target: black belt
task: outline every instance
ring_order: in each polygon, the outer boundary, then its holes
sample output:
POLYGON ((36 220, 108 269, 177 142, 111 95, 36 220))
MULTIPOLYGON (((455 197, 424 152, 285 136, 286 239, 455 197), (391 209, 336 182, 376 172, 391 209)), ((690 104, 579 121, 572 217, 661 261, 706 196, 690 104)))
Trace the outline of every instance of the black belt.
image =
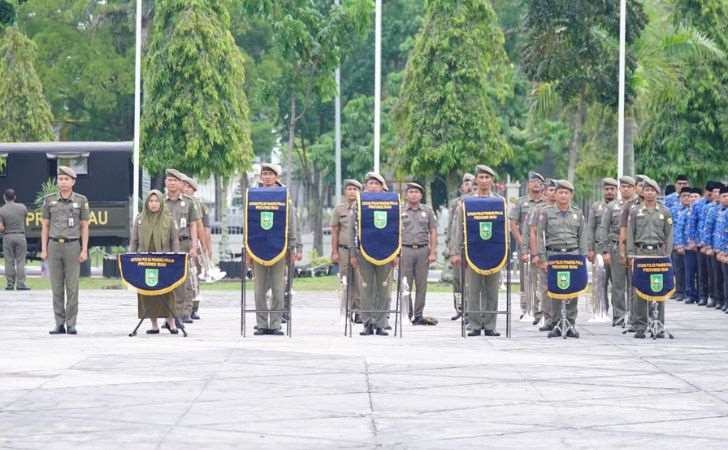
POLYGON ((189 240, 192 239, 188 236, 183 236, 178 238, 180 239, 178 240, 183 241, 189 240))
POLYGON ((353 248, 345 245, 338 245, 338 248, 349 250, 350 250, 352 249, 353 248))
POLYGON ((635 247, 646 250, 655 250, 663 248, 662 244, 649 244, 635 243, 635 247))
POLYGON ((6 235, 25 235, 25 232, 7 232, 7 231, 3 234, 6 235))
POLYGON ((79 238, 58 238, 50 237, 49 239, 55 242, 62 243, 79 241, 79 238))
POLYGON ((414 249, 425 248, 429 246, 429 244, 420 245, 414 244, 402 244, 403 247, 411 248, 414 249))
POLYGON ((547 251, 554 252, 563 252, 561 253, 569 252, 573 252, 579 249, 578 247, 571 248, 555 247, 547 247, 547 251))

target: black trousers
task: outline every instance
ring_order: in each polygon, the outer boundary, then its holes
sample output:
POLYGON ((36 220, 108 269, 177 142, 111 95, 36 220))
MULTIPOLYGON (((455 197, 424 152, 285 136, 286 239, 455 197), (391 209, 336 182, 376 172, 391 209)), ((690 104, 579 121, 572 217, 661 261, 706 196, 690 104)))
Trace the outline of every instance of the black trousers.
POLYGON ((685 298, 685 258, 684 254, 682 255, 673 250, 672 255, 673 270, 675 274, 675 278, 676 288, 674 298, 685 298))
POLYGON ((697 256, 698 262, 698 294, 700 300, 707 299, 710 294, 710 282, 709 257, 701 252, 701 248, 698 248, 697 256))

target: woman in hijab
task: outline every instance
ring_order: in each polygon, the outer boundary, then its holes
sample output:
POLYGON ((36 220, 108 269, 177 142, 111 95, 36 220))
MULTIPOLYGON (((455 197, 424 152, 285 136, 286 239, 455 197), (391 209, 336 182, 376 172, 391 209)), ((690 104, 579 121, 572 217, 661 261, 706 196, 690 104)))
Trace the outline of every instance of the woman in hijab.
MULTIPOLYGON (((130 252, 178 252, 180 248, 177 229, 171 214, 165 206, 163 194, 157 190, 151 190, 145 200, 143 210, 134 221, 129 249, 130 252)), ((149 318, 152 323, 152 329, 147 330, 146 334, 159 334, 158 318, 166 317, 170 333, 174 334, 178 333, 175 322, 174 316, 169 314, 175 306, 173 291, 160 296, 147 296, 138 294, 138 319, 149 318)))

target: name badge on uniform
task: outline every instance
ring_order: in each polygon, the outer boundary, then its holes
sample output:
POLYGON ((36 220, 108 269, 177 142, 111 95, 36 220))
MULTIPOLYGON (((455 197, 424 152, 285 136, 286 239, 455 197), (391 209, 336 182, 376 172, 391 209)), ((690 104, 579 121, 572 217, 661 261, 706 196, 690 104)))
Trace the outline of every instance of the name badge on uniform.
POLYGON ((185 206, 185 202, 183 201, 181 201, 180 204, 181 207, 184 207, 185 206))
POLYGON ((426 212, 422 211, 424 212, 421 212, 421 217, 426 218, 427 216, 426 212))
POLYGON ((73 208, 79 208, 79 204, 75 202, 72 204, 73 208))
POLYGON ((74 219, 73 217, 69 217, 68 220, 68 227, 74 227, 75 223, 74 219))
POLYGON ((182 217, 184 218, 180 218, 180 228, 183 229, 187 227, 187 222, 186 218, 182 217))
POLYGON ((577 214, 573 214, 573 218, 574 220, 578 220, 578 216, 577 214))

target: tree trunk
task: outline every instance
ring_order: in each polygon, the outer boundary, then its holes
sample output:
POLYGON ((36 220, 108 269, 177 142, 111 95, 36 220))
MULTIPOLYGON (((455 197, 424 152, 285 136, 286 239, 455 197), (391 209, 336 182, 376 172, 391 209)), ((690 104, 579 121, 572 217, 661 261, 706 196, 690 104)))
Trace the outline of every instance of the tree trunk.
POLYGON ((632 175, 636 174, 634 147, 634 140, 637 130, 637 123, 632 113, 628 111, 625 117, 624 130, 624 175, 632 175))
POLYGON ((321 170, 314 170, 312 182, 310 185, 309 198, 309 215, 311 222, 311 228, 313 232, 313 246, 319 256, 323 254, 323 212, 321 188, 321 170))
POLYGON ((226 259, 226 255, 228 254, 229 232, 227 209, 228 202, 227 199, 227 187, 230 181, 226 178, 221 178, 217 176, 215 177, 216 191, 216 197, 215 201, 216 207, 216 216, 220 216, 221 234, 218 256, 220 261, 226 259))
POLYGON ((581 145, 581 136, 586 114, 586 103, 581 97, 578 101, 577 109, 574 117, 573 128, 573 135, 569 146, 568 165, 568 180, 572 183, 574 183, 575 177, 576 166, 578 159, 578 151, 581 145))

